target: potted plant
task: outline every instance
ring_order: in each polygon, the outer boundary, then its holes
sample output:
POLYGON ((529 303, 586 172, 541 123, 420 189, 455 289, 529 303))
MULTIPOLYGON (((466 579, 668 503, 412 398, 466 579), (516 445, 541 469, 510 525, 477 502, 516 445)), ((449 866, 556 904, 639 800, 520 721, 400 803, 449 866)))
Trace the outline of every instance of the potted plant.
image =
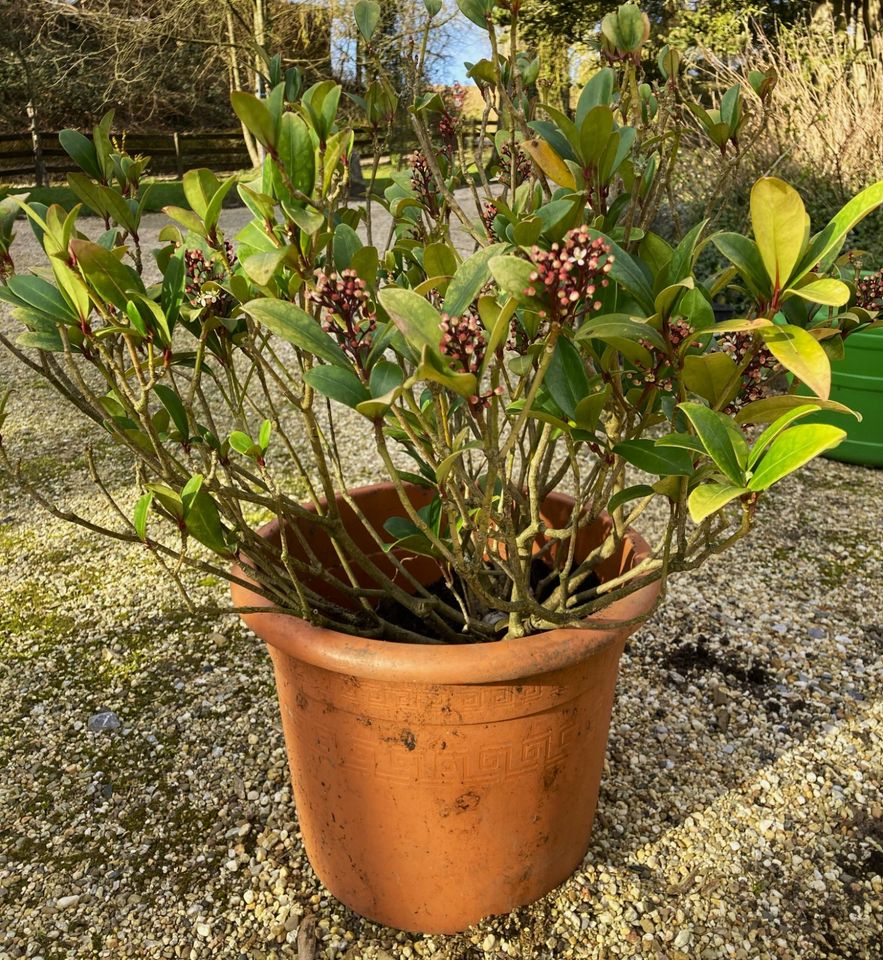
MULTIPOLYGON (((626 637, 655 609, 670 574, 691 572, 750 531, 758 501, 773 484, 843 438, 842 429, 800 420, 832 404, 826 344, 839 338, 854 291, 828 269, 851 226, 883 199, 883 184, 862 193, 821 232, 811 237, 800 197, 779 179, 761 179, 752 191, 753 236, 713 233, 700 221, 670 244, 652 228, 691 116, 727 166, 746 123, 741 89, 734 87, 713 112, 685 102, 675 51, 662 50, 654 86, 640 72, 648 20, 630 3, 603 19, 603 65, 582 90, 572 117, 538 101, 538 63, 517 50, 517 11, 511 10, 509 55, 498 50, 492 0, 461 0, 463 13, 489 29, 493 56, 470 67, 487 105, 476 149, 467 152, 454 105, 412 80, 411 117, 419 146, 408 171, 364 205, 348 203, 348 163, 354 135, 340 117, 340 87, 326 80, 300 93, 299 75, 290 70, 264 99, 234 93, 233 108, 267 152, 263 167, 246 183, 194 169, 183 177, 189 209, 171 208, 150 273, 142 256, 137 181, 146 164, 114 148, 106 118, 89 138, 68 130, 61 141, 84 170, 70 181, 78 197, 105 220, 100 235, 57 205, 21 204, 48 257, 45 268, 8 276, 0 292, 25 330, 0 341, 91 420, 135 462, 140 496, 113 530, 65 512, 25 477, 1 443, 0 463, 49 510, 123 541, 143 545, 187 596, 182 569, 208 571, 230 580, 237 609, 268 646, 274 663, 300 824, 310 859, 330 891, 367 917, 410 930, 449 932, 538 897, 570 875, 586 853, 597 796, 619 659, 626 637), (369 432, 384 483, 352 490, 348 483, 344 428, 369 432), (742 318, 716 323, 712 299, 731 282, 741 282, 753 306, 742 318), (235 187, 254 218, 235 238, 226 237, 219 220, 223 198, 235 187), (814 396, 763 396, 764 378, 781 367, 794 374, 814 396), (696 277, 693 265, 707 242, 714 242, 734 266, 719 278, 696 277), (808 328, 769 319, 792 299, 823 306, 808 328), (660 535, 649 544, 634 529, 651 507, 662 520, 660 535)), ((399 99, 378 65, 359 106, 378 143, 399 99)), ((373 0, 359 0, 355 16, 369 53, 379 10, 373 0)), ((441 5, 427 0, 427 31, 441 5)))

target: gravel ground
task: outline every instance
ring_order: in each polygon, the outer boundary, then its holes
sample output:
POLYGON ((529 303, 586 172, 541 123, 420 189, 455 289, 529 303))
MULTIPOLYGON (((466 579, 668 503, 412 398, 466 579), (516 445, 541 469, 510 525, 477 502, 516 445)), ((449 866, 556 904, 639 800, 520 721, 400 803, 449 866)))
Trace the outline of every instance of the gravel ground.
MULTIPOLYGON (((229 615, 199 618, 185 614, 140 550, 104 542, 44 515, 6 481, 0 479, 0 705, 0 824, 0 958, 294 958, 302 919, 314 916, 320 957, 559 958, 874 958, 883 956, 883 552, 883 472, 819 460, 768 497, 756 532, 694 579, 673 581, 664 607, 632 640, 624 658, 598 815, 590 850, 578 874, 539 903, 455 937, 414 937, 364 922, 323 891, 305 859, 291 798, 270 662, 260 644, 229 615)), ((85 418, 65 408, 39 380, 0 350, 0 383, 15 386, 5 443, 28 462, 29 475, 68 507, 110 521, 83 469, 83 447, 90 442, 114 492, 132 497, 130 477, 85 418)), ((346 426, 352 483, 371 480, 375 459, 357 420, 346 426)), ((207 604, 224 603, 224 585, 206 578, 190 583, 193 596, 207 604)), ((22 226, 19 269, 37 261, 33 243, 22 226)), ((228 227, 244 216, 230 210, 228 227)))

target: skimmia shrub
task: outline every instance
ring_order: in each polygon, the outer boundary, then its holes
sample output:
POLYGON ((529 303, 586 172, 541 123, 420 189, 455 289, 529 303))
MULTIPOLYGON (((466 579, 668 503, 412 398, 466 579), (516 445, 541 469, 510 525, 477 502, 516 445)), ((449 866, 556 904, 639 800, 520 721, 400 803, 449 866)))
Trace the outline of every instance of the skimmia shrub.
MULTIPOLYGON (((173 579, 184 564, 231 578, 233 561, 247 557, 260 590, 277 608, 343 631, 394 640, 429 640, 384 617, 378 598, 389 597, 431 623, 434 642, 482 642, 575 624, 649 582, 694 569, 750 531, 758 501, 772 485, 843 438, 835 427, 800 421, 829 402, 830 365, 847 333, 874 324, 880 291, 838 257, 850 228, 883 201, 883 184, 870 186, 814 233, 798 193, 777 178, 760 179, 751 190, 751 231, 714 234, 705 221, 688 225, 675 245, 652 229, 661 204, 670 204, 682 132, 700 126, 725 178, 739 161, 748 107, 738 84, 715 105, 692 103, 676 50, 664 49, 651 70, 642 60, 649 24, 635 5, 625 4, 601 22, 600 65, 567 114, 541 99, 538 61, 519 49, 515 3, 502 37, 492 0, 460 0, 462 14, 489 32, 493 53, 468 69, 485 102, 480 137, 465 141, 458 98, 417 89, 408 109, 417 145, 410 165, 379 195, 371 178, 365 202, 350 201, 348 173, 354 133, 340 118, 340 87, 326 80, 304 91, 287 77, 263 99, 236 92, 232 106, 267 154, 253 180, 220 179, 202 168, 184 175, 188 209, 170 208, 150 270, 144 267, 136 186, 147 161, 129 158, 109 139, 110 117, 88 137, 68 130, 61 140, 82 169, 70 187, 101 220, 34 203, 20 205, 46 252, 44 267, 14 274, 8 254, 11 222, 3 229, 0 295, 23 330, 1 341, 132 457, 139 497, 106 534, 148 547, 173 579), (399 493, 400 510, 364 540, 347 533, 336 498, 348 495, 342 420, 372 436, 378 469, 399 493), (599 584, 590 574, 654 502, 667 521, 649 556, 620 577, 599 584), (260 513, 288 524, 297 547, 274 553, 249 522, 260 513), (711 299, 727 285, 739 285, 751 306, 741 318, 716 323, 711 299), (607 540, 583 558, 567 547, 604 510, 613 518, 607 540), (306 521, 331 537, 342 563, 336 572, 317 565, 304 532, 306 521), (254 218, 234 236, 225 235, 221 202, 234 189, 254 218), (409 572, 414 555, 433 557, 448 589, 429 594, 409 572), (565 527, 550 526, 542 504, 556 488, 573 494, 576 506, 565 527), (719 276, 697 276, 696 260, 709 243, 732 265, 719 276), (555 558, 559 576, 538 596, 531 568, 536 558, 555 558), (771 393, 769 379, 785 369, 812 397, 771 393), (415 485, 427 491, 418 510, 409 495, 415 485), (392 567, 375 562, 381 546, 392 567)), ((374 62, 364 97, 352 97, 378 143, 401 92, 374 62)), ((378 4, 359 0, 355 13, 369 62, 378 4)), ((20 470, 5 445, 1 463, 50 510, 64 512, 20 470)), ((427 0, 427 31, 431 30, 440 4, 427 0)), ((776 77, 758 74, 751 81, 765 91, 776 77)))

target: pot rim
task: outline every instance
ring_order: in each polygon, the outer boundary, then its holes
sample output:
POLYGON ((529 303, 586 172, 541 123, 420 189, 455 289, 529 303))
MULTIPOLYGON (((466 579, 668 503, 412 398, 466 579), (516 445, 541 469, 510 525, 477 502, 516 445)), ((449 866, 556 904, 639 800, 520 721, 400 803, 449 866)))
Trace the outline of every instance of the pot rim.
MULTIPOLYGON (((622 622, 649 614, 661 589, 660 581, 656 581, 611 604, 604 611, 587 619, 594 626, 585 628, 558 628, 517 639, 459 645, 401 643, 362 637, 314 625, 294 615, 267 611, 240 614, 242 620, 260 639, 285 654, 319 668, 364 679, 380 679, 406 683, 441 684, 473 684, 515 680, 553 672, 583 661, 635 631, 635 625, 623 626, 622 622)), ((270 601, 235 582, 230 585, 235 606, 271 606, 270 601)), ((633 549, 633 566, 650 554, 649 544, 632 528, 627 535, 633 549)), ((387 482, 350 489, 348 494, 366 496, 392 486, 387 482)), ((261 536, 271 538, 280 530, 278 517, 258 529, 261 536)), ((245 580, 251 579, 238 563, 233 566, 233 574, 245 580)))

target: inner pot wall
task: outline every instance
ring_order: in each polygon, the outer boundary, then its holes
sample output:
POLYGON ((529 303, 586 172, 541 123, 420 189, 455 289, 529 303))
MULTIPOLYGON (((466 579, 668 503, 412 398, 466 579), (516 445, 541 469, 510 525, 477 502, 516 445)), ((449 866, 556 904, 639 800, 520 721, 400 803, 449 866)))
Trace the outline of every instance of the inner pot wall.
MULTIPOLYGON (((337 898, 361 915, 397 928, 428 933, 454 933, 491 914, 502 913, 539 898, 570 875, 586 854, 597 800, 619 659, 630 629, 556 630, 519 640, 457 647, 398 644, 356 638, 312 626, 292 617, 269 613, 244 615, 245 622, 267 642, 273 660, 298 816, 307 854, 319 878, 337 898)), ((351 492, 378 529, 391 514, 388 487, 379 486, 351 492)), ((659 588, 654 584, 606 609, 605 620, 627 619, 650 609, 659 588)), ((647 547, 635 534, 628 557, 612 559, 606 576, 640 559, 647 547)), ((569 499, 556 495, 543 509, 557 525, 571 508, 569 499)), ((234 585, 234 601, 242 606, 260 603, 258 596, 234 585)), ((420 575, 428 582, 437 574, 427 566, 420 575)))

